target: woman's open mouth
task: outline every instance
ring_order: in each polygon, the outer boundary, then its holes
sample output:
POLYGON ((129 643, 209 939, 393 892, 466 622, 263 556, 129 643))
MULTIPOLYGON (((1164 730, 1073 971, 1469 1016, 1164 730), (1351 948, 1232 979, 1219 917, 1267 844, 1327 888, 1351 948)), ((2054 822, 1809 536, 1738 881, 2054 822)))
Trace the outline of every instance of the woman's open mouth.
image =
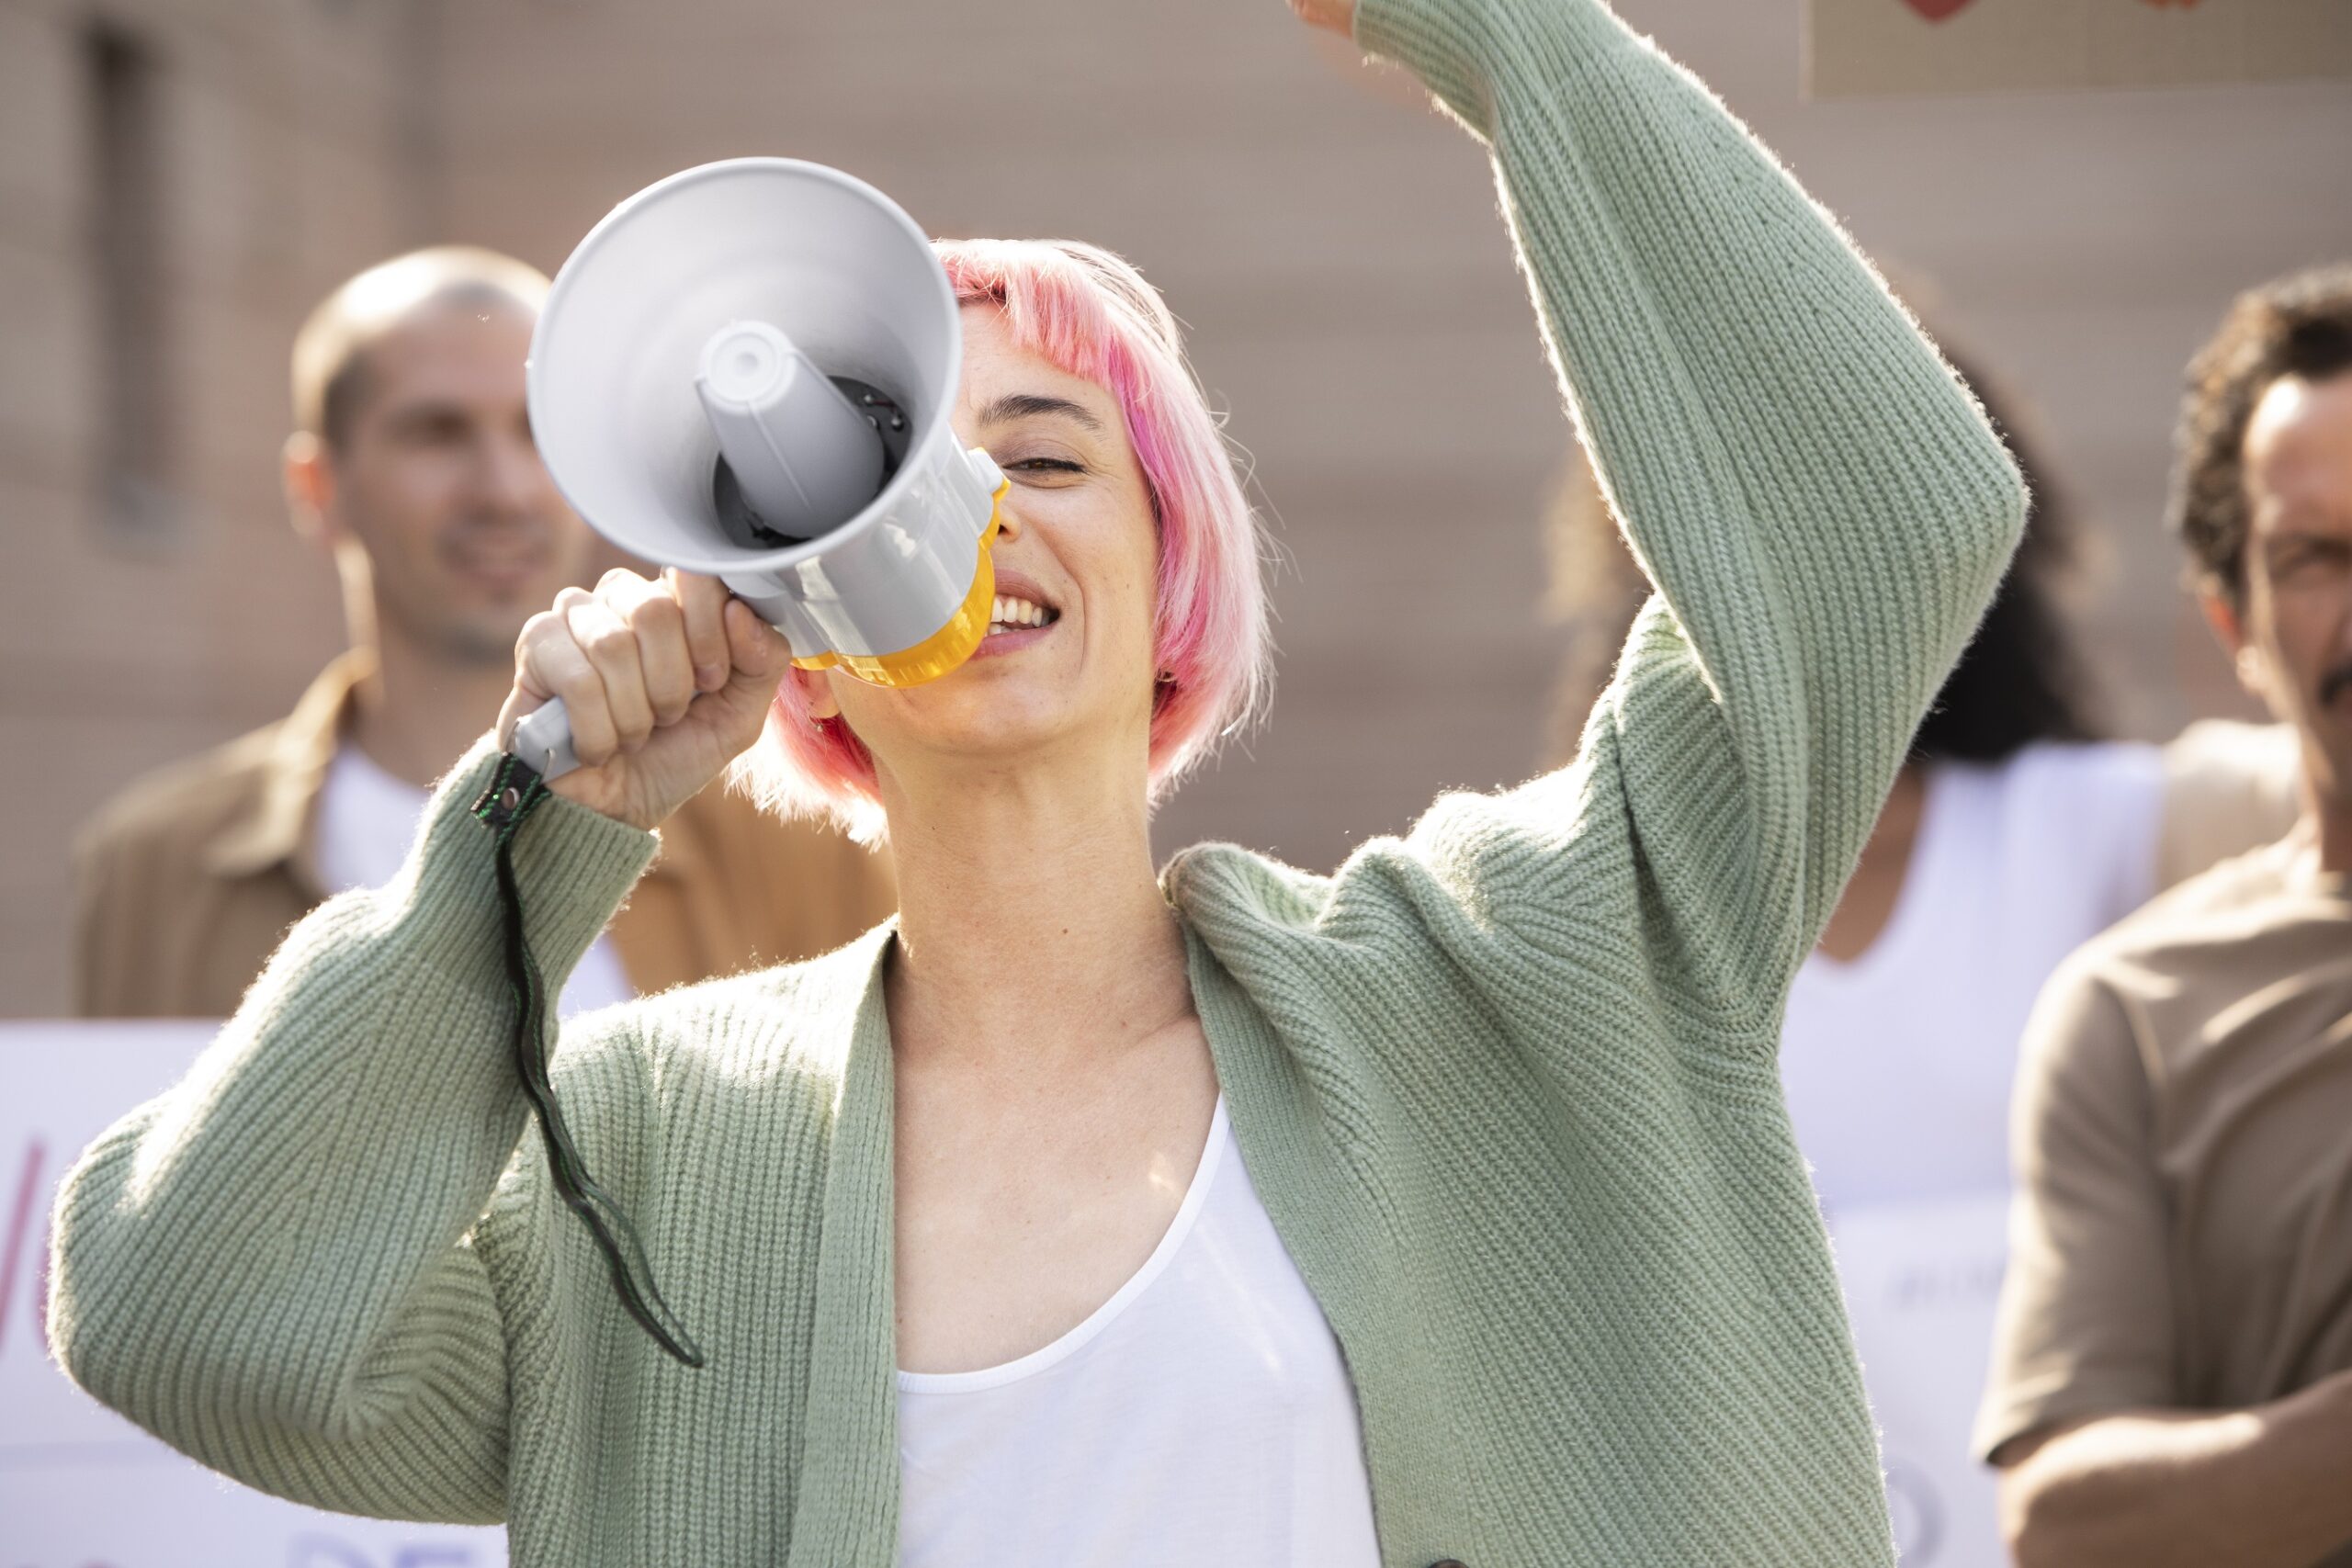
POLYGON ((1049 601, 1043 587, 1033 579, 1001 560, 994 564, 993 595, 989 624, 972 657, 980 658, 1015 653, 1049 637, 1062 612, 1049 601))

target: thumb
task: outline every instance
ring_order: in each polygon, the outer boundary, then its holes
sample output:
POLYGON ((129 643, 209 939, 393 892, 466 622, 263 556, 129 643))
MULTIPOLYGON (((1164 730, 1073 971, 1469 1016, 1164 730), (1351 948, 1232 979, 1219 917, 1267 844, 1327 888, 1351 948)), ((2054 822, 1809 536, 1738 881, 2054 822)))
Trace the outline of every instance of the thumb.
POLYGON ((740 600, 730 600, 724 607, 722 618, 732 666, 726 684, 713 694, 731 712, 764 713, 790 666, 791 649, 786 639, 740 600))
POLYGON ((730 600, 726 606, 723 616, 733 668, 729 682, 746 681, 761 685, 764 690, 773 691, 792 656, 788 640, 741 600, 730 600))

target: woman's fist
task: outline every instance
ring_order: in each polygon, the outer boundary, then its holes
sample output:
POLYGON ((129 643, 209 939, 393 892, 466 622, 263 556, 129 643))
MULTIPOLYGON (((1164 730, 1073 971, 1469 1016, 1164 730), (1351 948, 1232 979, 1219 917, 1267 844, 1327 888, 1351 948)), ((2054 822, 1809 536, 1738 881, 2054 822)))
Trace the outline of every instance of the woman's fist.
POLYGON ((551 609, 530 618, 517 640, 515 682, 499 717, 501 744, 510 744, 516 721, 553 697, 563 699, 581 768, 549 784, 552 791, 639 829, 651 829, 705 786, 756 739, 791 655, 786 641, 715 579, 666 570, 658 581, 619 569, 606 574, 594 592, 566 588, 551 609))

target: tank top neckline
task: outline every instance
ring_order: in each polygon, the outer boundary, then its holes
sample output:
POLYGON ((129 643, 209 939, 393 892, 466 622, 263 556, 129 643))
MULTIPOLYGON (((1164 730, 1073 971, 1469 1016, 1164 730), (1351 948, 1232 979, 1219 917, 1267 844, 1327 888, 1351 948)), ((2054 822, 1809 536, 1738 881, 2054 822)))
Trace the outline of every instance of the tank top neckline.
POLYGON ((1118 1318, 1161 1274, 1192 1232, 1221 1166, 1229 1131, 1225 1096, 1219 1092, 1201 1156, 1180 1207, 1150 1255, 1125 1283, 1082 1321, 1040 1348, 992 1367, 957 1372, 897 1371, 897 1385, 901 1393, 933 1394, 968 1393, 999 1388, 1044 1372, 1077 1353, 1118 1318))

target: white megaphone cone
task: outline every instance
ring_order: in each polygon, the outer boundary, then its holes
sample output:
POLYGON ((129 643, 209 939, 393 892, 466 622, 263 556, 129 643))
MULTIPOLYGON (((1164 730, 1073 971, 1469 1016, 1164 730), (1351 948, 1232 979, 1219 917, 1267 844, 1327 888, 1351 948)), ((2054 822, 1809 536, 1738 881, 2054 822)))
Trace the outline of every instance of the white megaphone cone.
MULTIPOLYGON (((787 638, 802 669, 840 668, 879 685, 914 685, 956 669, 986 636, 995 584, 989 551, 1006 480, 985 452, 963 448, 949 425, 962 368, 960 323, 955 293, 926 237, 901 209, 871 186, 820 164, 756 157, 711 164, 668 177, 622 202, 588 234, 559 273, 532 341, 528 403, 537 446, 558 486, 592 527, 627 551, 662 565, 717 576, 787 638)), ((515 755, 549 779, 578 766, 560 702, 526 715, 513 738, 515 755)))

